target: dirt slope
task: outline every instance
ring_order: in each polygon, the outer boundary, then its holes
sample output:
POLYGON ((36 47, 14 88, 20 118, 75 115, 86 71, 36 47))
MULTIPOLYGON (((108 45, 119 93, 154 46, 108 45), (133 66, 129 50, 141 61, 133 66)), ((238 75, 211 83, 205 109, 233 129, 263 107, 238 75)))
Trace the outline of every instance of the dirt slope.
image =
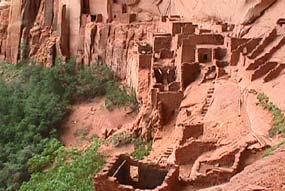
POLYGON ((254 164, 248 167, 242 172, 231 179, 229 183, 227 183, 223 189, 223 191, 250 191, 254 190, 267 191, 285 191, 285 146, 284 148, 279 149, 276 153, 270 156, 258 161, 254 164))

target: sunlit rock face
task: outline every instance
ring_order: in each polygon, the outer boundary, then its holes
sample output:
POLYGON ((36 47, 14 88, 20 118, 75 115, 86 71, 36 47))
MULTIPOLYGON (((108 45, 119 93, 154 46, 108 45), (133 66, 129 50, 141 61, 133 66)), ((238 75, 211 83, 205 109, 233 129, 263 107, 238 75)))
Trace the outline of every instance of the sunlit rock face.
POLYGON ((254 0, 250 1, 246 0, 234 0, 230 1, 218 0, 209 1, 205 0, 175 0, 175 9, 176 13, 183 15, 188 18, 194 19, 198 21, 203 21, 203 22, 207 21, 216 20, 224 21, 237 24, 248 24, 252 22, 262 14, 262 12, 272 5, 277 1, 275 0, 254 0))
MULTIPOLYGON (((66 57, 76 57, 79 61, 83 59, 84 51, 86 52, 86 42, 84 48, 84 43, 85 33, 90 40, 90 34, 84 32, 86 24, 99 15, 102 22, 120 21, 127 22, 129 16, 123 16, 125 21, 119 14, 132 13, 136 13, 136 21, 147 22, 157 20, 160 15, 179 15, 194 22, 206 22, 210 23, 217 22, 225 22, 244 25, 252 23, 265 11, 265 17, 269 7, 276 8, 274 4, 277 0, 255 0, 251 1, 245 0, 235 0, 228 2, 221 0, 205 1, 207 0, 159 0, 155 1, 151 0, 129 0, 122 6, 123 1, 118 1, 114 3, 110 0, 83 0, 85 1, 77 0, 72 1, 62 0, 57 1, 53 0, 41 0, 43 1, 33 0, 29 1, 25 0, 17 0, 5 1, 1 0, 1 11, 9 6, 9 14, 3 12, 1 22, 5 24, 2 24, 1 32, 5 30, 7 35, 0 37, 4 40, 1 44, 1 50, 5 49, 5 53, 2 51, 1 58, 15 64, 19 59, 27 54, 22 52, 20 47, 24 44, 31 46, 30 51, 28 55, 42 61, 52 61, 53 57, 61 56, 66 57), (38 46, 48 46, 49 51, 45 52, 37 49, 42 49, 38 46), (34 45, 40 42, 41 45, 34 45), (49 58, 41 58, 43 57, 51 57, 49 58), (8 23, 8 27, 5 27, 8 23)), ((272 25, 275 21, 266 19, 267 26, 272 25)), ((278 11, 279 16, 285 15, 285 11, 278 11)), ((102 34, 102 38, 105 38, 105 34, 102 34)), ((98 30, 93 30, 93 34, 98 30)), ((85 57, 85 63, 88 62, 85 57)))

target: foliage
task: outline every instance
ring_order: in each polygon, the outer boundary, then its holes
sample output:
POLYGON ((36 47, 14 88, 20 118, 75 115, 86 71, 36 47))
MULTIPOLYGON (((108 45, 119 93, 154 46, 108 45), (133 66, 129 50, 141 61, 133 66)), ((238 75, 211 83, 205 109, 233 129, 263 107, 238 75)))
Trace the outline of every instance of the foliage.
POLYGON ((29 45, 28 46, 27 42, 23 42, 22 44, 21 42, 20 48, 21 52, 20 50, 21 58, 22 62, 26 62, 29 60, 27 58, 29 54, 30 50, 29 45))
POLYGON ((257 99, 258 99, 260 104, 264 107, 266 107, 269 101, 269 97, 264 93, 260 93, 257 95, 257 99))
POLYGON ((57 145, 52 140, 57 137, 57 129, 60 124, 68 113, 70 104, 98 96, 108 95, 108 98, 114 106, 121 106, 125 104, 130 104, 130 100, 124 90, 120 88, 113 74, 105 65, 98 63, 91 68, 88 67, 78 70, 74 59, 64 64, 61 60, 57 60, 55 66, 50 68, 45 68, 35 63, 31 63, 29 67, 23 63, 16 65, 9 65, 1 64, 0 69, 2 73, 0 77, 0 172, 0 191, 4 191, 18 190, 22 182, 30 179, 31 173, 36 172, 40 169, 49 166, 55 157, 50 154, 36 155, 43 152, 45 148, 50 148, 52 153, 53 149, 57 149, 57 145), (34 156, 39 157, 31 159, 34 156), (121 98, 123 94, 124 99, 121 98))
POLYGON ((123 132, 121 133, 115 134, 109 138, 105 141, 105 144, 112 144, 118 147, 124 145, 131 143, 133 138, 132 137, 131 135, 126 133, 127 132, 123 132))
POLYGON ((274 117, 274 120, 273 125, 270 131, 270 136, 272 137, 277 135, 282 134, 283 137, 285 137, 285 117, 281 110, 275 105, 271 102, 270 103, 269 97, 264 94, 265 93, 260 93, 259 95, 258 93, 257 99, 259 100, 259 104, 265 109, 266 109, 272 113, 274 117))
POLYGON ((285 141, 283 141, 278 144, 265 150, 264 155, 263 153, 263 157, 267 157, 273 154, 273 152, 283 145, 285 144, 285 141))
POLYGON ((132 154, 133 157, 139 160, 142 160, 144 157, 149 155, 152 148, 152 141, 146 141, 144 140, 140 137, 136 138, 129 134, 125 132, 120 133, 116 134, 115 134, 105 141, 105 144, 112 144, 118 147, 128 144, 132 144, 135 146, 135 150, 132 154))
POLYGON ((57 153, 60 149, 63 149, 63 145, 56 139, 51 139, 46 145, 43 152, 32 157, 28 162, 28 171, 31 173, 33 173, 41 171, 44 169, 45 169, 52 165, 52 164, 56 157, 57 153))
MULTIPOLYGON (((45 71, 37 67, 30 70, 31 75, 26 77, 22 76, 8 83, 1 79, 0 84, 0 151, 1 149, 0 158, 0 190, 17 190, 23 180, 29 180, 30 174, 28 173, 27 162, 34 154, 41 152, 47 143, 49 138, 55 136, 54 128, 58 125, 67 113, 67 104, 61 95, 44 85, 50 82, 50 80, 44 76, 45 71)), ((23 71, 22 75, 27 73, 23 71)))
POLYGON ((90 95, 85 95, 86 92, 90 92, 92 97, 93 96, 105 95, 106 99, 106 104, 105 102, 106 108, 111 110, 115 107, 121 107, 127 105, 133 106, 137 107, 138 105, 135 93, 134 92, 128 93, 127 89, 121 86, 121 85, 114 75, 107 66, 99 62, 92 64, 91 69, 83 68, 80 73, 80 83, 77 95, 90 96, 90 95), (84 85, 89 83, 89 86, 84 85))
POLYGON ((81 129, 77 129, 74 134, 74 136, 81 138, 82 140, 86 139, 90 131, 90 129, 86 128, 79 128, 81 129))
POLYGON ((126 89, 125 88, 121 88, 119 82, 115 81, 109 81, 106 85, 106 102, 105 104, 107 109, 112 110, 112 109, 114 106, 118 106, 120 107, 126 105, 132 105, 136 107, 137 107, 138 103, 136 98, 135 93, 132 92, 131 95, 128 94, 126 89))
POLYGON ((139 160, 145 159, 144 158, 144 157, 149 155, 152 148, 152 141, 144 141, 143 139, 139 138, 135 139, 132 140, 134 141, 132 141, 135 146, 135 150, 132 154, 133 157, 139 160))
POLYGON ((66 191, 70 190, 83 191, 94 191, 93 183, 93 179, 95 175, 102 167, 104 163, 102 157, 98 153, 98 149, 100 146, 100 142, 95 138, 93 145, 86 151, 82 152, 75 150, 69 150, 62 146, 57 140, 53 140, 50 144, 44 151, 42 154, 34 156, 29 162, 29 167, 42 167, 37 169, 36 173, 32 174, 31 180, 28 182, 26 182, 21 186, 20 191, 35 191, 33 190, 42 191, 66 191), (53 166, 46 170, 44 169, 48 166, 53 166), (44 158, 46 160, 40 160, 44 158))

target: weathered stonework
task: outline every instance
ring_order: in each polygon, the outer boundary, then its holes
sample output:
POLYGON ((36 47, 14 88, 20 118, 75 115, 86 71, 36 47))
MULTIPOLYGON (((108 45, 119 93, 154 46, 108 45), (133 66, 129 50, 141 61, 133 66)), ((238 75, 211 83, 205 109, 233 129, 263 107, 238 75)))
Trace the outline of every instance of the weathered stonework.
POLYGON ((112 162, 108 163, 104 169, 95 177, 95 181, 94 185, 97 191, 103 191, 107 190, 118 191, 137 191, 142 190, 165 191, 172 191, 177 187, 178 183, 179 168, 176 166, 172 166, 162 167, 156 164, 146 163, 132 159, 132 158, 122 155, 112 158, 112 162))

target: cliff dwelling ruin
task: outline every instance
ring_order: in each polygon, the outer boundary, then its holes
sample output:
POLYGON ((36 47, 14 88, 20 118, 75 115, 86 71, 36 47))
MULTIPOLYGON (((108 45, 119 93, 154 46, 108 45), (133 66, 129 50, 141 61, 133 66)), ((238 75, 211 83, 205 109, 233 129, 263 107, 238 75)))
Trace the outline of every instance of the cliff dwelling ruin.
POLYGON ((95 186, 98 191, 109 189, 110 190, 146 190, 156 190, 154 191, 163 190, 168 190, 175 189, 175 185, 178 180, 178 167, 176 166, 163 167, 158 165, 140 162, 132 159, 127 156, 121 155, 111 160, 115 163, 110 164, 104 169, 102 174, 97 175, 95 179, 95 186))
MULTIPOLYGON (((124 84, 134 91, 140 106, 140 110, 136 119, 125 131, 138 134, 145 139, 154 141, 150 155, 140 162, 124 154, 116 156, 109 160, 105 167, 94 179, 95 191, 140 191, 145 190, 162 191, 223 190, 273 190, 280 191, 285 189, 285 181, 275 183, 270 179, 268 184, 262 174, 260 179, 243 180, 243 173, 248 177, 256 172, 253 165, 260 165, 272 159, 263 159, 262 152, 282 139, 280 134, 274 138, 268 136, 274 122, 274 115, 257 104, 257 93, 265 92, 284 114, 285 50, 285 13, 276 16, 273 11, 285 6, 284 2, 269 0, 241 1, 225 5, 218 0, 212 1, 160 0, 156 1, 132 0, 61 0, 21 1, 17 4, 13 1, 0 5, 0 60, 15 64, 20 58, 28 57, 38 61, 47 67, 53 67, 57 58, 67 59, 74 58, 79 66, 89 66, 99 61, 106 64, 124 84), (210 9, 218 15, 204 16, 211 12, 200 13, 204 7, 210 9), (25 42, 29 48, 29 52, 24 53, 19 46, 25 42), (221 7, 217 8, 216 3, 221 3, 221 7), (30 10, 31 5, 35 10, 30 10)), ((281 177, 285 177, 284 166, 279 166, 281 177)), ((284 147, 280 159, 285 160, 284 147)))

